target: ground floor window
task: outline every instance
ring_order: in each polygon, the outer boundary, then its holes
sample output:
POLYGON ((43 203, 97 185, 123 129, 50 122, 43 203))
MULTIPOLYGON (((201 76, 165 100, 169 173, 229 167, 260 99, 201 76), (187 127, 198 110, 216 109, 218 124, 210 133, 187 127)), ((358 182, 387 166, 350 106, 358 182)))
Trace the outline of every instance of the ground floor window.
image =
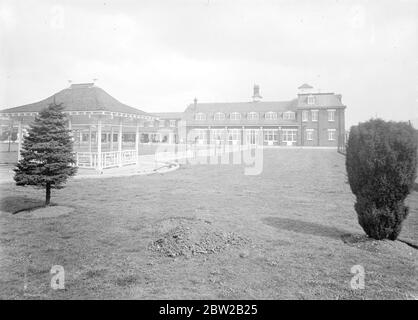
POLYGON ((282 138, 284 142, 296 142, 297 140, 297 129, 283 129, 282 132, 282 138))
POLYGON ((246 138, 247 144, 257 144, 258 140, 258 130, 254 129, 247 129, 246 132, 246 138))
POLYGON ((307 129, 306 132, 306 138, 308 141, 312 141, 313 139, 314 130, 312 129, 307 129))
POLYGON ((239 129, 230 129, 228 132, 228 139, 230 142, 239 141, 241 140, 241 130, 239 129))
POLYGON ((336 139, 336 129, 328 129, 328 140, 331 141, 335 141, 336 139))
POLYGON ((265 129, 264 132, 264 140, 268 142, 276 142, 278 139, 278 133, 276 129, 265 129))
POLYGON ((217 143, 221 143, 223 140, 224 142, 226 130, 224 129, 212 129, 211 132, 211 136, 212 140, 216 142, 217 143))
POLYGON ((201 143, 206 140, 206 129, 194 129, 193 132, 193 139, 196 143, 197 142, 201 143))

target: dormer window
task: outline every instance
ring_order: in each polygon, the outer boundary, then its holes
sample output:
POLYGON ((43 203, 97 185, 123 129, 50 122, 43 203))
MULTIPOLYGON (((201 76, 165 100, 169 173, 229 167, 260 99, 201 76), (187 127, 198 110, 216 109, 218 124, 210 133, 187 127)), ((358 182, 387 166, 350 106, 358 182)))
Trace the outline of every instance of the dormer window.
POLYGON ((283 119, 286 120, 295 120, 295 113, 292 111, 287 111, 283 113, 283 119))
POLYGON ((170 120, 170 127, 175 127, 176 125, 176 120, 170 120))
POLYGON ((308 96, 307 100, 307 104, 310 105, 314 105, 315 103, 315 97, 313 95, 309 95, 311 96, 308 96))
POLYGON ((257 120, 258 118, 258 113, 254 112, 249 112, 247 115, 247 120, 257 120))
POLYGON ((230 115, 230 120, 240 120, 241 118, 241 114, 237 112, 232 112, 230 115))
POLYGON ((277 113, 275 112, 267 112, 265 115, 265 119, 268 120, 277 120, 277 113))
POLYGON ((195 116, 195 120, 200 120, 198 121, 206 120, 206 115, 203 113, 197 113, 195 116))
POLYGON ((225 114, 221 112, 218 112, 214 114, 214 120, 219 121, 225 120, 225 114))

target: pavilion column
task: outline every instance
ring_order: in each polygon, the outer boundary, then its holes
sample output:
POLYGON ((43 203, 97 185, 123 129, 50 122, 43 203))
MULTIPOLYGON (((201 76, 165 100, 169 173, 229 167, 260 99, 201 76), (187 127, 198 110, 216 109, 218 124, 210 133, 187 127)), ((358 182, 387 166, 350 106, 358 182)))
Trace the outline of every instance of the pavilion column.
POLYGON ((89 151, 91 154, 92 150, 92 127, 90 124, 89 129, 89 151))
POLYGON ((264 127, 260 127, 259 132, 259 145, 263 145, 264 143, 263 128, 264 127))
POLYGON ((22 132, 23 120, 21 117, 18 122, 18 137, 17 135, 18 141, 18 148, 17 153, 18 161, 21 160, 21 155, 22 137, 22 132))
POLYGON ((120 118, 119 123, 118 143, 118 164, 120 168, 122 165, 122 137, 123 133, 122 118, 120 118))
POLYGON ((139 137, 140 139, 139 132, 139 123, 137 120, 136 126, 135 143, 135 148, 136 160, 136 164, 139 165, 139 137))
POLYGON ((101 171, 102 169, 102 156, 101 158, 102 152, 101 136, 102 134, 102 120, 99 116, 97 123, 97 170, 101 171))
POLYGON ((11 142, 13 131, 13 120, 14 119, 10 118, 9 130, 8 147, 8 152, 11 152, 11 142))
POLYGON ((111 131, 110 136, 111 134, 110 143, 110 150, 113 151, 113 141, 114 135, 113 126, 111 126, 111 131))

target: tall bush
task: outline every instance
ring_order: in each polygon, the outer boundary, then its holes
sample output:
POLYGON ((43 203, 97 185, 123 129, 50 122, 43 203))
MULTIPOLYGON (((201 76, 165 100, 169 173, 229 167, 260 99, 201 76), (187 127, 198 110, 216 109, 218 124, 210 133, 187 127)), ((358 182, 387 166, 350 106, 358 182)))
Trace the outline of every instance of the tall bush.
POLYGON ((346 168, 351 189, 356 198, 355 209, 357 213, 359 223, 369 237, 376 239, 388 239, 395 240, 401 231, 402 223, 407 216, 409 209, 403 202, 413 187, 417 172, 417 152, 418 144, 416 132, 407 122, 387 122, 380 119, 373 119, 367 122, 351 127, 346 152, 346 168))

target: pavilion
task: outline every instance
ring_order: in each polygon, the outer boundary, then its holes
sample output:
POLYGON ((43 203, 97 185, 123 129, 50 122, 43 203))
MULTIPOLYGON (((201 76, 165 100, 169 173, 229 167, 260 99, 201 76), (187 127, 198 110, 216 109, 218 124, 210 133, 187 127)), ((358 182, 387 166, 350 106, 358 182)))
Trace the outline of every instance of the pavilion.
POLYGON ((1 119, 7 119, 11 128, 17 123, 18 129, 18 159, 20 159, 20 152, 24 133, 37 114, 51 103, 59 104, 63 103, 64 111, 68 116, 68 127, 72 133, 76 155, 76 166, 84 168, 92 168, 101 171, 101 169, 139 163, 139 150, 140 134, 143 130, 145 123, 157 121, 158 117, 124 104, 117 100, 93 83, 83 83, 79 84, 72 84, 67 88, 41 101, 0 111, 1 119))

